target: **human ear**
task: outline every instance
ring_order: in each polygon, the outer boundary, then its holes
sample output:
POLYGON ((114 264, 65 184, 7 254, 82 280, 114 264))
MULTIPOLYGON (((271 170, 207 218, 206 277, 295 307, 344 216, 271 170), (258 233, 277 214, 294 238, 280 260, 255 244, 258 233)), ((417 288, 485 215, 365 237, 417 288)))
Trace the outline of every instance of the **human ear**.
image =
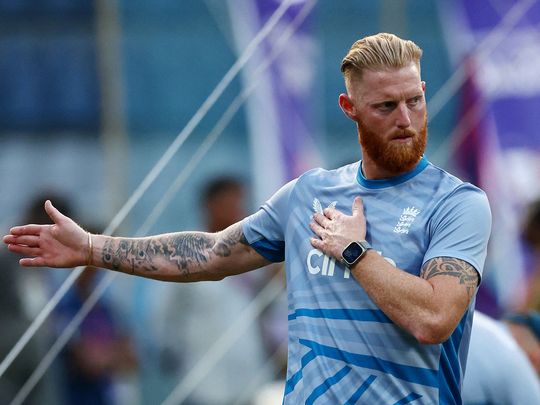
POLYGON ((339 95, 339 105, 342 110, 347 117, 353 120, 356 120, 355 115, 356 117, 356 110, 353 102, 349 95, 343 93, 339 95))

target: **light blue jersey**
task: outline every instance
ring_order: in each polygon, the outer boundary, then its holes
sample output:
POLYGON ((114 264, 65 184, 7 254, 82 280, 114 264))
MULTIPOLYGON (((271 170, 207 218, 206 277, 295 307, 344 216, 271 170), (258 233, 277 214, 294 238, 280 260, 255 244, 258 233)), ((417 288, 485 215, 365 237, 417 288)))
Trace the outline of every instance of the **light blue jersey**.
POLYGON ((272 261, 286 261, 287 273, 289 336, 288 368, 284 404, 406 404, 461 404, 460 391, 471 327, 472 309, 468 310, 450 338, 442 344, 426 345, 418 343, 414 337, 397 326, 376 306, 345 266, 312 247, 309 239, 314 235, 309 226, 313 213, 332 206, 350 216, 354 197, 362 196, 367 223, 367 241, 388 261, 404 271, 418 276, 424 263, 434 257, 447 256, 465 260, 482 273, 491 223, 491 216, 487 198, 481 190, 456 178, 422 158, 415 170, 389 180, 366 180, 359 169, 359 162, 331 171, 315 169, 287 184, 254 214, 244 220, 243 229, 248 242, 262 255, 272 261))

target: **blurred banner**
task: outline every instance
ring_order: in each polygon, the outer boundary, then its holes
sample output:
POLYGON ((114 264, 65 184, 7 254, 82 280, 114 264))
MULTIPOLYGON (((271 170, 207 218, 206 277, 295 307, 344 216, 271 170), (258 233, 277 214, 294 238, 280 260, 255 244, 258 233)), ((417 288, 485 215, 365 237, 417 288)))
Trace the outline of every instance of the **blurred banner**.
POLYGON ((527 204, 540 195, 540 113, 540 77, 537 66, 540 61, 540 3, 533 0, 494 2, 487 0, 454 0, 440 2, 442 23, 446 33, 448 48, 457 71, 462 71, 461 106, 453 138, 452 162, 461 176, 482 187, 488 194, 493 215, 493 227, 487 263, 477 302, 477 308, 496 317, 506 310, 518 307, 526 285, 527 271, 520 237, 522 214, 527 204))
MULTIPOLYGON (((289 28, 308 0, 290 1, 291 5, 272 32, 259 48, 244 70, 242 78, 246 86, 254 81, 260 82, 248 102, 246 111, 251 144, 252 178, 255 202, 258 206, 267 199, 284 184, 309 169, 322 165, 315 144, 314 135, 316 131, 314 115, 315 98, 313 94, 316 72, 317 44, 310 31, 312 15, 308 16, 287 43, 283 50, 272 64, 270 68, 261 74, 256 73, 257 68, 267 60, 282 34, 289 28)), ((236 0, 228 2, 236 50, 240 53, 274 12, 282 1, 256 0, 236 0)))

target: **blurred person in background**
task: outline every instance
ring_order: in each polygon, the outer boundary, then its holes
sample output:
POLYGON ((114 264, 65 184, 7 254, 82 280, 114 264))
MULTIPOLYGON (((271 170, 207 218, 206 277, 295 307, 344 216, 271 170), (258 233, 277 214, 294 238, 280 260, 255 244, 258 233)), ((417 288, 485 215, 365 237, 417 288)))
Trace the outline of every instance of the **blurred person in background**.
MULTIPOLYGON (((162 355, 162 365, 165 371, 181 378, 188 373, 228 329, 250 303, 262 280, 255 274, 244 274, 233 279, 225 279, 222 283, 196 283, 179 286, 169 295, 165 320, 163 337, 167 340, 162 355), (179 313, 179 308, 188 309, 179 313)), ((257 321, 246 330, 221 359, 209 370, 203 381, 194 391, 185 403, 198 405, 243 404, 251 403, 252 393, 247 392, 250 381, 262 372, 263 383, 269 380, 270 374, 262 369, 268 355, 265 350, 260 323, 257 321), (208 389, 207 381, 211 381, 212 388, 208 389)), ((221 176, 211 180, 205 184, 201 193, 200 204, 207 232, 220 232, 244 218, 246 214, 246 190, 241 180, 231 176, 221 176)))
MULTIPOLYGON (((246 191, 244 183, 235 177, 225 177, 217 178, 208 182, 201 194, 201 206, 205 208, 204 217, 207 223, 206 229, 210 232, 218 232, 225 229, 244 218, 246 214, 246 191)), ((261 330, 267 356, 274 355, 287 337, 286 302, 279 302, 279 296, 277 301, 265 308, 259 319, 259 326, 261 330)), ((273 278, 275 274, 282 271, 282 266, 276 265, 269 265, 265 272, 255 272, 245 273, 233 279, 244 291, 248 293, 251 300, 273 278)), ((277 373, 284 377, 286 366, 286 353, 277 353, 276 360, 277 373)))
MULTIPOLYGON (((0 360, 4 359, 24 333, 47 302, 51 295, 51 280, 48 274, 30 269, 23 269, 15 258, 4 249, 0 249, 0 360)), ((9 403, 28 380, 31 374, 43 358, 52 338, 52 331, 47 323, 36 332, 36 336, 31 340, 0 379, 0 404, 9 403)), ((25 223, 40 224, 51 224, 51 219, 43 210, 43 199, 47 196, 51 196, 59 208, 68 215, 73 215, 72 206, 66 197, 62 194, 52 190, 45 190, 35 194, 27 203, 22 219, 25 223)), ((57 369, 52 368, 31 393, 27 400, 29 404, 57 404, 58 387, 56 376, 57 369)))
POLYGON ((285 185, 254 214, 220 232, 178 232, 142 238, 113 237, 88 233, 47 201, 44 207, 56 224, 52 226, 29 225, 12 228, 3 240, 11 251, 27 256, 19 261, 26 266, 69 267, 88 263, 129 274, 161 280, 182 282, 216 280, 260 268, 272 262, 286 261, 289 306, 288 371, 283 403, 292 404, 317 401, 324 403, 407 403, 419 399, 425 403, 460 404, 463 371, 465 367, 476 292, 483 270, 491 227, 491 213, 485 192, 470 184, 465 183, 430 163, 424 155, 427 139, 426 85, 419 76, 422 51, 416 44, 383 32, 354 42, 341 64, 346 90, 338 99, 344 114, 354 122, 363 160, 334 170, 314 169, 285 185))
MULTIPOLYGON (((105 297, 101 297, 89 312, 82 322, 77 331, 66 346, 59 357, 61 380, 61 393, 62 397, 59 403, 67 405, 73 404, 80 405, 109 405, 126 403, 118 391, 117 379, 123 375, 135 372, 138 365, 134 348, 129 334, 111 305, 105 297)), ((62 299, 55 311, 56 326, 59 334, 63 332, 69 323, 79 311, 94 290, 99 279, 98 269, 92 266, 87 266, 83 271, 74 285, 62 299)))
POLYGON ((540 312, 533 310, 525 312, 517 312, 506 314, 503 319, 508 329, 520 347, 521 347, 528 357, 539 378, 540 378, 540 312))
MULTIPOLYGON (((22 300, 19 294, 20 282, 20 267, 18 263, 6 249, 0 249, 0 325, 1 329, 0 336, 0 360, 4 359, 28 327, 31 321, 24 309, 22 300)), ((44 353, 36 347, 36 343, 33 339, 0 379, 0 403, 5 404, 9 403, 28 379, 41 359, 40 355, 44 353)), ((34 392, 29 399, 30 404, 37 404, 34 392)))
POLYGON ((521 308, 514 312, 504 316, 503 321, 507 324, 508 328, 518 343, 526 353, 540 378, 540 198, 531 202, 528 206, 523 219, 522 232, 523 239, 531 254, 531 263, 532 269, 527 284, 527 289, 524 302, 521 308))
POLYGON ((475 311, 472 327, 468 361, 464 377, 462 393, 464 405, 479 405, 483 404, 498 405, 525 405, 537 403, 540 398, 540 380, 523 349, 513 337, 504 323, 489 317, 481 312, 475 311))
MULTIPOLYGON (((222 176, 209 181, 202 191, 200 204, 204 209, 203 216, 206 222, 206 229, 210 232, 219 232, 240 221, 247 216, 246 205, 246 185, 239 179, 232 176, 222 176)), ((286 302, 279 302, 279 296, 277 301, 265 308, 259 319, 259 323, 267 357, 274 354, 287 337, 286 302)), ((265 272, 255 272, 245 273, 232 279, 252 300, 258 293, 274 276, 278 272, 282 272, 282 266, 276 265, 269 265, 265 272)), ((286 366, 286 352, 284 357, 277 353, 276 360, 277 374, 284 373, 286 366)))
POLYGON ((531 273, 529 277, 525 299, 521 309, 521 311, 533 310, 540 311, 540 199, 530 203, 527 209, 523 220, 522 233, 524 242, 531 252, 532 258, 531 262, 532 266, 531 273))

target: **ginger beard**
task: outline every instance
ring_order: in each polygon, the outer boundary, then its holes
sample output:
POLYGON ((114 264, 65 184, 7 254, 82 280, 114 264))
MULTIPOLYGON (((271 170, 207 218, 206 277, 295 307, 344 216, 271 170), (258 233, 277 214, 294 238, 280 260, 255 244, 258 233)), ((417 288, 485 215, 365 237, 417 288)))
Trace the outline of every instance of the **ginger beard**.
POLYGON ((425 150, 427 142, 427 117, 426 115, 422 128, 419 132, 409 129, 397 130, 392 133, 388 140, 384 139, 378 134, 372 131, 361 122, 357 121, 359 132, 359 140, 364 153, 368 155, 377 165, 389 172, 398 174, 412 170, 420 160, 425 150), (399 136, 408 136, 412 137, 412 143, 391 142, 390 140, 399 136))

